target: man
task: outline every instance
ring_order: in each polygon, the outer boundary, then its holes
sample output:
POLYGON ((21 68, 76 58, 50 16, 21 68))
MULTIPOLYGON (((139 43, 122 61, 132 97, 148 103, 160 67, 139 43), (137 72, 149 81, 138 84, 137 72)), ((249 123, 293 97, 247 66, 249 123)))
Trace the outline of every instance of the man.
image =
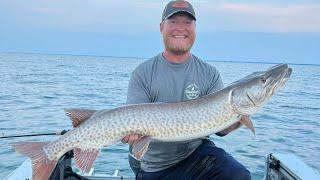
MULTIPOLYGON (((223 86, 221 78, 217 70, 212 66, 206 63, 189 52, 195 40, 196 19, 194 10, 191 4, 186 1, 170 1, 164 9, 160 26, 160 31, 163 37, 164 44, 165 48, 163 52, 141 64, 133 71, 128 88, 127 104, 162 102, 177 102, 195 99, 214 92, 220 90, 223 86)), ((140 162, 129 156, 129 162, 131 167, 136 175, 137 179, 243 179, 250 179, 250 174, 248 170, 222 149, 215 146, 206 136, 201 139, 179 142, 166 142, 152 141, 147 152, 142 158, 140 162)), ((134 134, 124 137, 122 142, 131 144, 140 139, 140 135, 134 134)), ((222 137, 240 126, 240 123, 236 123, 227 129, 216 134, 222 137)))

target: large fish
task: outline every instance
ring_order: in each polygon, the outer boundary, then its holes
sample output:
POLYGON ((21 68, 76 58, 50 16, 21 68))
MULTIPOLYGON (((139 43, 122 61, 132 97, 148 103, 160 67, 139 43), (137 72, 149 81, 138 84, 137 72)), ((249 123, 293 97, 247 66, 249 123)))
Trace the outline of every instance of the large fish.
POLYGON ((118 142, 127 135, 132 134, 140 134, 144 136, 140 141, 134 144, 132 154, 139 160, 147 150, 150 140, 154 139, 162 141, 183 141, 207 136, 218 132, 227 128, 236 122, 239 121, 254 131, 252 123, 248 117, 249 115, 254 113, 281 87, 285 84, 291 75, 292 69, 285 64, 280 64, 261 72, 256 72, 237 81, 225 88, 217 92, 199 99, 182 102, 172 103, 155 103, 128 105, 109 110, 100 110, 100 111, 80 109, 66 109, 66 114, 70 117, 75 128, 70 131, 53 142, 20 142, 13 144, 13 148, 18 152, 27 155, 32 159, 33 179, 38 180, 47 179, 61 156, 68 151, 74 150, 76 165, 83 171, 88 172, 97 156, 100 148, 114 144, 118 142))

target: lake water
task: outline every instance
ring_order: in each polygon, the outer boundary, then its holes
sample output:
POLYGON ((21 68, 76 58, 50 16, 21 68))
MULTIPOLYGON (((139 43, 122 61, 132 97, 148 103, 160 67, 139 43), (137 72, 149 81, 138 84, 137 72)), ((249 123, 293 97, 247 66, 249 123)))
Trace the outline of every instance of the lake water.
MULTIPOLYGON (((71 123, 64 113, 63 108, 78 108, 99 109, 114 108, 125 104, 127 87, 130 74, 135 67, 145 59, 81 56, 0 53, 0 135, 25 134, 32 133, 53 132, 71 128, 71 123)), ((263 179, 265 155, 274 152, 293 153, 300 157, 303 161, 319 171, 320 165, 320 66, 298 65, 290 65, 293 69, 293 75, 283 90, 275 95, 259 112, 252 116, 256 129, 256 136, 252 135, 248 129, 242 128, 225 137, 210 136, 216 145, 222 147, 250 170, 254 179, 263 179)), ((95 163, 95 169, 100 173, 113 173, 114 169, 119 169, 121 175, 132 176, 127 160, 127 153, 128 145, 118 144, 103 150, 95 163)), ((0 139, 0 180, 24 161, 25 157, 14 152, 10 147, 10 143, 21 141, 53 141, 56 137, 43 137, 0 139)), ((225 62, 213 62, 208 62, 218 68, 226 85, 255 71, 263 70, 273 65, 270 64, 225 62)))

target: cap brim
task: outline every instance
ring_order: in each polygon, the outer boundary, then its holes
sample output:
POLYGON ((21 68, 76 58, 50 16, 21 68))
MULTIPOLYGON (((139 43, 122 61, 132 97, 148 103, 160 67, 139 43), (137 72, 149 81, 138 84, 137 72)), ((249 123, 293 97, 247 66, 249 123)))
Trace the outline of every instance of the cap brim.
POLYGON ((191 13, 189 11, 183 10, 178 10, 174 11, 166 16, 163 20, 163 21, 169 18, 175 14, 180 12, 184 12, 188 14, 195 20, 196 20, 195 16, 191 13))

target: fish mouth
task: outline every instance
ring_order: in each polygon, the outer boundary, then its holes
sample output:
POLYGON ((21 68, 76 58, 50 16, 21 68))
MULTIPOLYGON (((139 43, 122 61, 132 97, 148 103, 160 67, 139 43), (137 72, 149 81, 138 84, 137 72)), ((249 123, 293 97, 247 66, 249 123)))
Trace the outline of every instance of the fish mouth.
POLYGON ((292 73, 292 68, 289 68, 287 64, 280 64, 270 68, 268 72, 270 80, 265 86, 266 87, 270 90, 270 94, 272 95, 276 91, 284 86, 285 84, 289 79, 292 73))
POLYGON ((280 74, 280 77, 278 81, 279 85, 279 87, 282 87, 289 79, 292 73, 292 68, 288 68, 288 66, 282 74, 280 74))
POLYGON ((293 70, 291 69, 293 68, 288 68, 283 78, 282 77, 282 81, 286 82, 291 76, 293 70))

